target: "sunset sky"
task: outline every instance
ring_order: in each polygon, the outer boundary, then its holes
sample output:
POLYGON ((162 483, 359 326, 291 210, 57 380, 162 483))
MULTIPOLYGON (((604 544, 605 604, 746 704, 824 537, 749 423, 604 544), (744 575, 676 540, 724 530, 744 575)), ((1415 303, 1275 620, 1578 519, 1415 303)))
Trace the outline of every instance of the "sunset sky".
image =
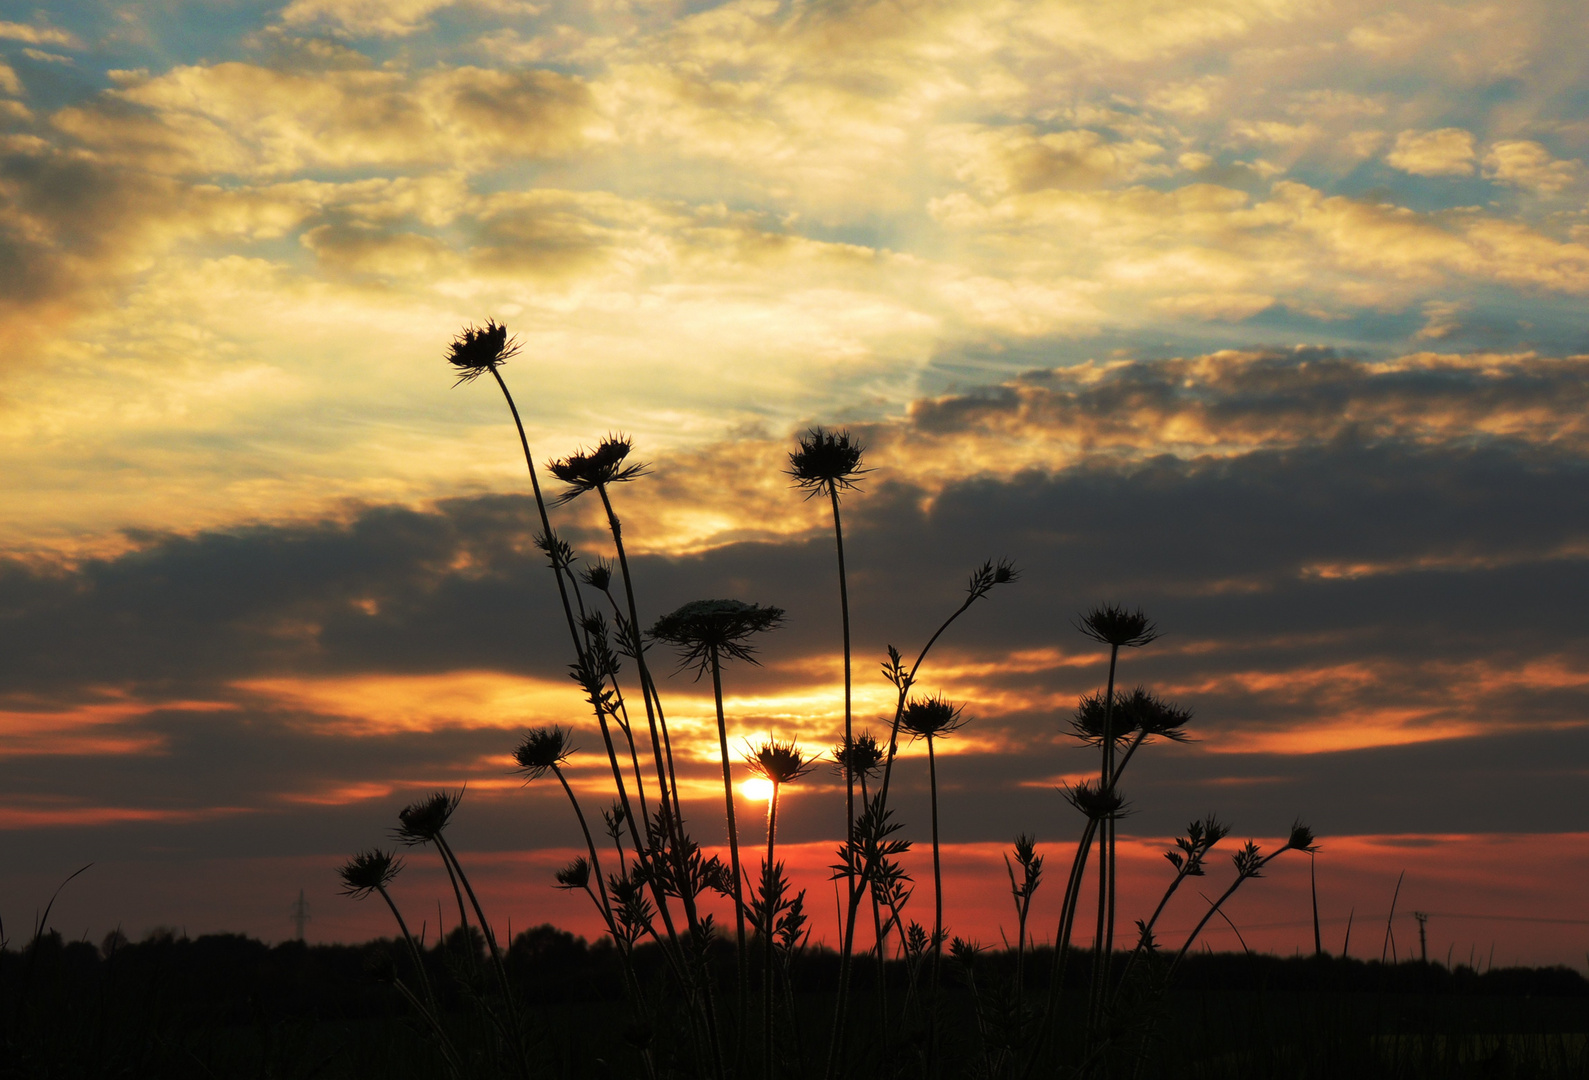
MULTIPOLYGON (((494 317, 523 344, 505 369, 539 461, 627 431, 653 474, 618 490, 643 621, 704 596, 783 606, 788 622, 726 676, 732 744, 771 733, 823 750, 842 729, 837 594, 828 511, 789 487, 786 456, 809 425, 845 426, 868 446, 866 483, 845 499, 860 723, 880 731, 892 698, 876 672, 889 643, 914 653, 985 558, 1011 557, 1024 572, 957 622, 921 676, 972 716, 941 759, 952 931, 993 943, 1013 926, 1000 852, 1020 830, 1036 834, 1051 868, 1033 920, 1048 937, 1080 819, 1053 790, 1094 762, 1063 733, 1078 696, 1102 685, 1107 654, 1073 629, 1077 612, 1102 601, 1142 606, 1166 636, 1122 658, 1122 676, 1195 710, 1195 743, 1146 750, 1126 789, 1124 918, 1153 902, 1169 871, 1156 853, 1186 821, 1213 811, 1267 845, 1299 817, 1314 826, 1325 945, 1377 957, 1398 874, 1401 912, 1430 911, 1430 954, 1584 965, 1589 937, 1589 234, 1589 7, 1546 0, 1457 4, 1259 0, 730 0, 359 0, 0 4, 0 912, 13 939, 75 868, 51 921, 70 937, 171 926, 288 937, 290 903, 305 890, 314 941, 388 934, 381 910, 336 896, 340 860, 386 837, 400 806, 436 787, 469 785, 454 834, 497 919, 595 930, 592 915, 550 884, 579 835, 558 790, 514 778, 509 753, 524 727, 559 722, 578 732, 574 776, 593 809, 608 796, 551 577, 530 544, 538 525, 508 411, 490 380, 454 387, 443 355, 459 329, 494 317)), ((831 851, 842 826, 842 787, 824 770, 789 794, 781 836, 832 940, 831 851)), ((691 780, 686 811, 702 841, 723 842, 709 687, 681 673, 663 681, 691 780)), ((1312 946, 1306 856, 1287 856, 1229 909, 1250 944, 1287 953, 1312 946)), ((925 760, 918 746, 902 758, 900 812, 926 852, 925 760)), ((417 851, 395 894, 434 926, 438 871, 417 851)), ((558 526, 587 558, 611 548, 585 499, 558 511, 558 526)), ((1167 920, 1186 928, 1200 915, 1194 889, 1167 920)), ((919 859, 916 905, 930 916, 930 877, 919 859)))

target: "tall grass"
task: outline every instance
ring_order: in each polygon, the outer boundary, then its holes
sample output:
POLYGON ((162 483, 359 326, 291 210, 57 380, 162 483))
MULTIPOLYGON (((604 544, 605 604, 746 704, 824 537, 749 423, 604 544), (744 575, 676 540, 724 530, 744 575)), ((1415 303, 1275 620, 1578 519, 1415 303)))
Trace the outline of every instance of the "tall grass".
MULTIPOLYGON (((612 557, 580 553, 556 533, 525 430, 501 369, 518 350, 503 326, 465 328, 446 356, 464 384, 489 372, 508 403, 530 478, 546 553, 573 647, 572 673, 593 715, 611 777, 612 804, 600 812, 612 849, 604 854, 564 766, 574 750, 567 730, 553 723, 529 731, 513 755, 528 781, 555 775, 580 827, 586 851, 556 875, 560 886, 587 896, 620 957, 632 1025, 646 1033, 637 1058, 645 1076, 854 1076, 881 1053, 937 1078, 961 1039, 944 973, 945 912, 941 849, 938 743, 965 722, 959 705, 916 693, 933 649, 974 606, 1021 577, 1011 561, 989 559, 971 572, 962 597, 913 656, 890 644, 881 671, 895 693, 886 741, 855 732, 849 583, 840 495, 857 491, 865 448, 848 433, 812 428, 789 455, 789 478, 808 498, 826 496, 833 522, 843 667, 842 740, 832 754, 844 781, 844 827, 832 875, 839 894, 839 933, 825 1036, 808 1030, 809 1010, 797 1007, 793 981, 809 932, 803 891, 796 893, 775 856, 781 788, 807 774, 814 761, 790 742, 771 741, 751 749, 744 764, 771 784, 764 857, 758 881, 743 866, 722 670, 728 661, 755 662, 756 641, 784 621, 782 609, 733 599, 697 599, 645 624, 614 490, 648 475, 629 438, 614 433, 547 465, 565 504, 593 493, 607 525, 612 557), (727 839, 728 863, 704 854, 685 820, 664 698, 647 656, 654 643, 671 646, 698 680, 711 674, 724 819, 702 823, 727 839), (929 928, 909 915, 915 885, 900 860, 911 848, 891 800, 902 755, 901 733, 925 745, 934 900, 929 928), (876 965, 875 1019, 861 1020, 854 989, 858 915, 869 900, 876 965), (732 942, 702 909, 707 895, 728 902, 733 913, 732 942), (635 957, 649 943, 664 959, 654 978, 643 977, 635 957), (904 998, 888 994, 893 965, 903 961, 904 998), (751 1006, 752 957, 759 967, 761 999, 751 1006), (636 693, 646 716, 643 730, 629 716, 636 693), (807 1042, 823 1049, 820 1062, 807 1060, 807 1042), (680 1015, 683 1023, 662 1025, 663 1012, 680 1015), (733 992, 723 984, 725 954, 733 992)), ((1013 971, 987 969, 977 943, 954 939, 953 968, 971 994, 982 1071, 991 1076, 1034 1076, 1063 1065, 1082 1074, 1110 1074, 1141 1046, 1143 1001, 1163 998, 1178 965, 1225 902, 1285 850, 1312 850, 1312 835, 1299 824, 1278 850, 1265 854, 1250 842, 1233 856, 1233 879, 1171 956, 1153 937, 1160 916, 1186 877, 1199 876, 1227 828, 1213 818, 1195 822, 1168 855, 1175 872, 1127 957, 1116 961, 1117 823, 1125 803, 1119 784, 1133 758, 1148 744, 1184 738, 1191 714, 1139 688, 1126 694, 1116 687, 1121 652, 1148 646, 1160 633, 1141 610, 1106 603, 1083 612, 1076 628, 1109 651, 1104 686, 1078 704, 1069 732, 1098 753, 1098 777, 1067 789, 1066 799, 1083 817, 1063 892, 1046 983, 1033 988, 1028 918, 1046 858, 1023 829, 1007 865, 1017 920, 1013 971), (1063 989, 1091 861, 1096 901, 1085 1000, 1079 1010, 1063 989)), ((453 887, 461 932, 482 938, 454 974, 469 985, 500 1072, 530 1076, 524 1022, 494 932, 445 833, 462 793, 439 792, 401 812, 398 839, 436 849, 453 887)), ((350 896, 382 895, 413 955, 419 952, 388 886, 401 864, 378 849, 355 856, 342 872, 350 896)), ((405 998, 440 1041, 450 1037, 436 1015, 438 996, 418 962, 405 998)), ((442 1045, 449 1068, 465 1068, 467 1055, 442 1045)))

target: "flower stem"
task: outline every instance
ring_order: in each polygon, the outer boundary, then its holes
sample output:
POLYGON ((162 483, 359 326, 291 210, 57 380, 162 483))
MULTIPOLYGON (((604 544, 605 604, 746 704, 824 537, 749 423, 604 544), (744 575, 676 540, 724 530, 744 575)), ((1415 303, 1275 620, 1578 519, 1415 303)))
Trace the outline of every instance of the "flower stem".
POLYGON ((747 1011, 748 959, 737 828, 726 733, 726 721, 723 707, 719 655, 714 647, 710 654, 726 809, 726 817, 730 850, 736 925, 738 973, 737 997, 742 1026, 747 1011))

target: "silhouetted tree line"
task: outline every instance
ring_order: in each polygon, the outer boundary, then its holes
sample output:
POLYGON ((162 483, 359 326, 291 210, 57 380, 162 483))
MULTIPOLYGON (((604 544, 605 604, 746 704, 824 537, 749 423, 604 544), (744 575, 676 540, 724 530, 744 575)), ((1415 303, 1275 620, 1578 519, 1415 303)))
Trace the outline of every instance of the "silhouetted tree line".
MULTIPOLYGON (((99 945, 50 932, 20 950, 0 951, 0 1077, 435 1076, 441 1065, 434 1046, 414 1021, 393 983, 413 957, 404 942, 385 938, 360 945, 267 944, 241 935, 184 936, 159 931, 136 943, 112 933, 99 945)), ((1188 955, 1173 997, 1200 1010, 1263 1011, 1263 1002, 1342 1002, 1357 1017, 1386 1014, 1386 1002, 1400 1010, 1401 1028, 1468 1015, 1500 1020, 1508 1030, 1558 1031, 1582 1010, 1589 979, 1566 967, 1475 969, 1428 963, 1384 964, 1324 956, 1188 955)), ((589 942, 549 924, 518 933, 504 952, 507 973, 539 1036, 550 1075, 602 1075, 603 1025, 625 994, 622 960, 609 939, 589 942)), ((472 967, 486 945, 473 927, 421 950, 437 985, 454 987, 443 1007, 468 1014, 467 981, 438 977, 472 967)), ((812 1003, 825 999, 840 961, 833 950, 810 946, 794 970, 794 989, 812 1003)), ((1013 952, 988 950, 975 955, 976 978, 1007 978, 1017 961, 1013 952)), ((857 969, 853 1007, 859 1022, 875 1007, 875 968, 857 969)), ((632 956, 641 979, 665 980, 665 957, 654 947, 640 946, 632 956)), ((1091 981, 1090 955, 1082 951, 1065 973, 1066 990, 1082 994, 1091 981)), ((957 962, 946 969, 948 993, 965 999, 971 992, 971 969, 957 962)), ((1026 953, 1032 989, 1043 989, 1045 948, 1026 953)), ((724 940, 710 959, 726 977, 736 968, 731 943, 724 940)), ((902 962, 887 969, 889 982, 906 987, 910 973, 902 962)))

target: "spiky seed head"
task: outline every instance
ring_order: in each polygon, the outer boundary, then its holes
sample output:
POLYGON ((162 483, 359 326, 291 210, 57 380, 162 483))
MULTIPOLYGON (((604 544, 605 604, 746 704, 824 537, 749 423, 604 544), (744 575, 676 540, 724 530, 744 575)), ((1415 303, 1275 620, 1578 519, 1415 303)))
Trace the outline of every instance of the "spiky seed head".
POLYGON ((519 352, 520 346, 516 340, 508 338, 506 327, 488 319, 484 327, 471 326, 464 329, 450 344, 446 359, 458 373, 458 383, 470 382, 484 373, 493 371, 519 352))
POLYGON ((1192 711, 1167 702, 1139 686, 1128 694, 1121 694, 1117 697, 1112 726, 1118 731, 1123 726, 1129 733, 1141 732, 1144 738, 1160 737, 1175 741, 1186 741, 1190 738, 1183 730, 1192 717, 1192 711))
POLYGON ((864 732, 834 747, 831 755, 840 774, 855 780, 876 775, 882 768, 885 752, 871 733, 864 732))
POLYGON ((777 628, 783 621, 784 609, 724 599, 693 601, 658 619, 650 630, 650 638, 673 645, 681 652, 681 668, 696 665, 704 672, 714 658, 734 657, 756 663, 749 640, 754 635, 777 628))
MULTIPOLYGON (((1086 695, 1081 698, 1071 722, 1071 734, 1084 742, 1098 746, 1103 742, 1106 716, 1105 693, 1101 693, 1086 695)), ((1109 724, 1112 737, 1119 742, 1128 741, 1134 730, 1132 719, 1117 712, 1109 717, 1109 724)), ((1123 697, 1117 694, 1115 701, 1117 710, 1123 697)))
POLYGON ((1121 605, 1106 604, 1095 607, 1081 616, 1077 624, 1077 629, 1086 636, 1098 642, 1116 647, 1142 647, 1160 636, 1155 626, 1140 609, 1128 610, 1121 605))
POLYGON ((550 462, 548 467, 555 477, 569 486, 559 497, 560 502, 567 502, 588 491, 600 489, 612 484, 631 481, 648 472, 649 465, 641 463, 627 465, 623 464, 633 448, 632 439, 619 434, 609 434, 592 450, 580 450, 566 458, 550 462))
POLYGON ((582 856, 576 858, 564 867, 556 872, 557 888, 568 890, 585 889, 588 885, 591 873, 589 862, 582 856))
POLYGON ((612 578, 612 564, 604 558, 599 558, 585 567, 581 572, 581 577, 587 585, 605 593, 610 587, 612 578))
POLYGON ((1293 850, 1299 850, 1312 853, 1317 850, 1314 834, 1311 829, 1300 821, 1293 823, 1285 848, 1293 850))
POLYGON ((807 497, 855 488, 859 476, 869 471, 858 466, 865 447, 847 431, 832 432, 818 426, 799 438, 799 449, 789 455, 790 468, 788 472, 796 486, 807 491, 807 497))
POLYGON ((1095 821, 1119 815, 1124 806, 1124 800, 1118 790, 1111 788, 1106 789, 1096 781, 1085 781, 1059 789, 1066 800, 1090 819, 1095 821))
POLYGON ((806 755, 791 741, 782 743, 773 738, 759 745, 748 748, 744 756, 747 764, 753 773, 776 785, 790 783, 809 773, 816 764, 815 758, 806 755))
POLYGON ((963 705, 954 705, 940 694, 923 699, 913 699, 907 705, 901 717, 901 728, 910 732, 913 738, 941 738, 960 728, 967 722, 963 715, 963 705))
POLYGON ((385 888, 393 879, 401 868, 402 861, 389 852, 376 848, 354 854, 340 869, 339 875, 343 883, 343 894, 356 899, 362 899, 375 891, 385 888))
POLYGON ((549 725, 530 730, 523 737, 514 753, 514 758, 520 771, 526 775, 527 780, 537 780, 566 760, 573 748, 570 744, 570 731, 556 725, 549 725))
POLYGON ((399 812, 399 825, 394 834, 397 839, 410 846, 426 844, 434 841, 442 834, 462 799, 462 791, 454 793, 438 791, 408 806, 399 812))

